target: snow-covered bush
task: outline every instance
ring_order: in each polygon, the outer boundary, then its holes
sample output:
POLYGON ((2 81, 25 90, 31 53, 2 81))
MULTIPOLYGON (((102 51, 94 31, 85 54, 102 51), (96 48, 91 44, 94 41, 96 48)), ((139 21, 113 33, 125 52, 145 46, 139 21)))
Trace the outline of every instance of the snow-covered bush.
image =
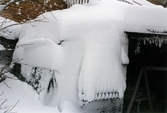
POLYGON ((55 88, 56 86, 56 80, 54 76, 54 73, 56 73, 52 70, 42 68, 38 67, 34 67, 30 66, 16 63, 14 66, 13 72, 14 70, 14 75, 20 80, 27 83, 27 84, 31 85, 36 92, 40 95, 41 91, 46 90, 47 93, 49 93, 51 89, 55 88))

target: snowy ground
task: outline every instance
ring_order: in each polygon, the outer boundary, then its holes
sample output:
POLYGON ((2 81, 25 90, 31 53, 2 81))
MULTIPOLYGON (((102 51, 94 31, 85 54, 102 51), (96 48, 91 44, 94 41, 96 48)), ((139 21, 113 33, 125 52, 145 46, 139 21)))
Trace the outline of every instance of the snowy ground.
MULTIPOLYGON (((43 106, 41 102, 38 94, 34 91, 33 91, 32 87, 27 84, 20 81, 18 80, 8 79, 3 83, 1 83, 0 88, 4 90, 1 90, 0 103, 4 103, 0 106, 0 113, 7 111, 7 113, 13 112, 22 113, 59 113, 59 110, 55 107, 43 106)), ((16 79, 15 77, 14 79, 16 79)))
MULTIPOLYGON (((0 83, 0 113, 60 113, 60 112, 57 107, 45 106, 43 105, 39 95, 36 92, 31 86, 24 82, 22 82, 19 80, 12 74, 8 72, 9 73, 5 73, 5 77, 6 76, 8 77, 4 81, 0 83)), ((63 104, 63 108, 64 108, 61 113, 80 113, 72 104, 68 102, 64 102, 63 104)), ((1 70, 2 68, 5 65, 0 65, 1 70)))
MULTIPOLYGON (((22 113, 61 113, 81 113, 82 111, 77 109, 79 108, 78 100, 82 100, 92 101, 96 99, 113 98, 118 97, 122 98, 126 85, 125 81, 126 69, 122 64, 128 64, 129 61, 127 55, 127 46, 128 42, 124 35, 124 30, 135 31, 140 31, 147 32, 147 28, 156 28, 156 30, 162 30, 166 29, 167 23, 164 23, 167 19, 166 9, 151 4, 143 0, 135 0, 144 6, 143 8, 132 0, 126 0, 134 5, 123 3, 119 1, 111 1, 105 0, 103 1, 93 1, 86 5, 75 5, 69 9, 61 11, 55 11, 51 13, 46 13, 43 15, 38 17, 38 19, 45 17, 44 21, 33 22, 30 24, 17 25, 1 30, 0 35, 10 39, 19 37, 19 42, 14 54, 14 58, 24 58, 20 63, 49 69, 56 70, 55 76, 58 82, 59 87, 58 94, 55 98, 55 102, 51 102, 58 107, 44 106, 42 100, 41 96, 36 93, 29 85, 18 80, 8 79, 1 83, 0 84, 0 113, 7 111, 7 113, 13 112, 22 113), (119 95, 111 95, 110 91, 119 92, 119 95), (98 93, 104 93, 99 97, 95 96, 98 93), (105 91, 110 93, 108 95, 104 95, 105 91), (159 13, 159 17, 155 15, 159 13), (81 94, 83 90, 85 94, 81 94), (151 15, 148 18, 147 15, 151 15)), ((2 19, 3 25, 0 27, 5 27, 11 24, 15 24, 14 22, 6 21, 6 25, 2 19)), ((5 49, 2 46, 1 49, 5 49)), ((9 74, 7 75, 14 76, 9 74)))

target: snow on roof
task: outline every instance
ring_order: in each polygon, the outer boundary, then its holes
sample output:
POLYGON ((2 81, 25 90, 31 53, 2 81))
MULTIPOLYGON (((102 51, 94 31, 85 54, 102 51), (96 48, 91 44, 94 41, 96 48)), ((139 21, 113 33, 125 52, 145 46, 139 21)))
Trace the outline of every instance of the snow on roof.
POLYGON ((157 6, 151 3, 146 0, 124 0, 124 2, 134 5, 147 6, 157 6))
POLYGON ((158 7, 149 7, 133 6, 129 6, 128 9, 128 11, 126 11, 125 20, 125 31, 132 32, 149 33, 157 33, 166 34, 167 30, 167 21, 166 23, 167 17, 167 10, 166 8, 158 7))
MULTIPOLYGON (((162 7, 163 6, 158 6, 150 3, 145 0, 135 0, 137 3, 141 4, 141 6, 137 4, 134 3, 134 0, 133 0, 133 5, 126 4, 118 1, 111 1, 112 2, 110 4, 106 5, 107 4, 103 5, 103 4, 105 1, 105 0, 100 2, 94 1, 93 3, 91 0, 89 4, 84 4, 84 6, 76 5, 66 11, 65 9, 62 13, 62 14, 66 16, 63 17, 62 15, 62 19, 66 18, 67 15, 67 18, 75 19, 76 21, 88 22, 88 21, 86 20, 90 20, 89 22, 96 22, 97 20, 101 20, 104 18, 110 18, 114 20, 121 20, 120 24, 124 25, 124 31, 134 32, 149 33, 160 33, 165 34, 165 33, 167 30, 167 25, 166 21, 167 17, 167 9, 162 7), (113 10, 109 12, 111 13, 110 14, 104 13, 103 15, 107 14, 105 15, 107 16, 99 16, 98 12, 102 12, 103 10, 99 7, 105 7, 102 9, 106 10, 113 10), (85 12, 85 14, 86 18, 80 18, 82 17, 80 13, 81 11, 76 11, 80 9, 81 9, 82 6, 82 12, 85 12), (93 12, 93 9, 94 10, 98 3, 99 8, 95 9, 97 10, 93 12), (93 19, 91 20, 88 18, 93 16, 92 15, 93 13, 94 21, 93 19), (109 9, 107 9, 107 8, 107 6, 113 7, 109 9), (90 10, 88 9, 92 10, 92 11, 88 12, 85 11, 90 10), (92 7, 87 7, 89 6, 94 6, 92 7), (77 7, 79 9, 74 9, 77 7), (76 14, 74 13, 77 12, 76 14)), ((77 33, 79 34, 81 32, 76 32, 77 35, 77 33)), ((107 1, 107 2, 111 2, 109 1, 107 1)))
POLYGON ((75 5, 68 9, 60 11, 56 11, 45 13, 37 18, 38 19, 45 17, 43 21, 36 21, 29 24, 23 24, 18 44, 13 56, 13 59, 24 59, 19 62, 22 64, 27 64, 31 66, 40 67, 49 69, 54 70, 57 72, 55 75, 58 80, 59 91, 64 93, 57 95, 56 100, 54 100, 55 104, 61 108, 63 101, 67 100, 77 106, 78 104, 78 97, 81 103, 86 103, 97 100, 103 99, 118 98, 122 98, 126 86, 125 79, 125 67, 121 64, 127 64, 129 60, 125 51, 127 50, 126 45, 128 40, 124 37, 123 26, 123 20, 124 14, 118 14, 124 4, 123 2, 119 2, 115 1, 111 2, 103 2, 97 1, 91 3, 87 5, 75 5), (115 10, 117 6, 118 10, 115 10), (119 6, 116 4, 120 3, 119 6), (91 78, 88 80, 86 79, 91 78))
POLYGON ((1 17, 0 18, 0 36, 8 39, 14 40, 18 38, 20 34, 21 30, 21 25, 18 23, 14 21, 1 17))
MULTIPOLYGON (((126 71, 125 67, 121 64, 128 64, 129 61, 127 55, 127 46, 128 42, 124 35, 124 31, 144 32, 148 32, 148 29, 162 31, 166 31, 167 25, 166 23, 167 13, 165 8, 154 6, 144 6, 127 4, 123 2, 111 0, 105 0, 101 1, 92 1, 87 4, 81 5, 73 5, 71 8, 60 11, 54 11, 42 14, 35 20, 42 20, 40 21, 30 21, 30 23, 26 23, 16 26, 9 27, 0 30, 0 35, 12 39, 19 37, 19 41, 16 49, 14 53, 13 59, 18 58, 22 59, 20 63, 43 68, 55 70, 55 75, 59 88, 53 98, 53 104, 59 107, 64 111, 63 104, 64 101, 69 101, 64 103, 64 106, 69 106, 69 102, 76 106, 78 106, 79 101, 91 102, 95 100, 115 98, 122 98, 126 87, 125 77, 126 71)), ((3 23, 2 28, 18 23, 11 21, 5 22, 3 17, 1 23, 3 23)))
MULTIPOLYGON (((164 34, 167 30, 167 21, 166 23, 167 17, 167 9, 160 6, 157 6, 150 3, 145 0, 125 0, 125 3, 120 1, 110 1, 104 0, 102 1, 91 1, 87 4, 82 5, 84 6, 79 5, 75 5, 71 8, 66 10, 63 10, 61 14, 65 16, 61 19, 68 18, 74 19, 77 21, 81 21, 86 23, 88 19, 88 17, 97 17, 93 19, 95 20, 90 20, 89 22, 91 23, 96 22, 103 19, 104 18, 110 18, 116 20, 120 20, 118 19, 125 20, 120 24, 124 25, 124 31, 131 32, 151 33, 159 32, 164 34), (100 12, 104 11, 105 10, 113 10, 111 11, 110 11, 110 15, 105 13, 104 12, 103 16, 99 16, 100 12), (78 9, 82 9, 82 12, 86 12, 84 16, 88 16, 85 18, 80 18, 82 14, 78 9), (111 4, 106 5, 105 2, 109 2, 111 4), (111 7, 113 8, 107 9, 107 8, 107 6, 111 7), (89 10, 89 9, 93 11, 87 12, 85 11, 89 10), (130 4, 126 4, 126 2, 132 3, 130 4), (95 7, 97 7, 97 4, 99 8, 96 8, 95 10, 95 7), (99 7, 103 7, 103 9, 102 9, 99 7)), ((19 27, 20 25, 9 27, 7 29, 3 29, 7 26, 13 24, 19 24, 11 20, 11 23, 3 18, 1 17, 0 22, 1 20, 2 26, 1 24, 0 36, 6 37, 7 38, 12 39, 18 38, 19 27)), ((81 32, 75 32, 79 34, 81 32)), ((58 18, 60 17, 55 17, 58 18)))

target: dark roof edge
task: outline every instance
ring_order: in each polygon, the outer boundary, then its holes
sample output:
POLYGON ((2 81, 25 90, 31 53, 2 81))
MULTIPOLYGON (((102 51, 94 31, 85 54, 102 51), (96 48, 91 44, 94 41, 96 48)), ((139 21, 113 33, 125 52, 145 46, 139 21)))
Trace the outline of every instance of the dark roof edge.
POLYGON ((134 34, 141 34, 145 35, 143 34, 148 35, 161 35, 165 36, 163 35, 167 36, 167 31, 158 31, 152 30, 148 30, 146 31, 140 31, 142 32, 138 31, 140 32, 136 31, 124 31, 124 33, 128 33, 129 35, 129 33, 134 34))

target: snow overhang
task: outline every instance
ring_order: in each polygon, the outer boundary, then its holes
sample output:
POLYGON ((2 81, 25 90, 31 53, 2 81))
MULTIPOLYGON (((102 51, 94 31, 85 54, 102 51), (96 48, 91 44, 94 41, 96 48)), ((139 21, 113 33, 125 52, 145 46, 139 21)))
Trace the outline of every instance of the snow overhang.
POLYGON ((160 34, 167 34, 167 21, 166 23, 167 17, 167 10, 166 8, 158 7, 152 7, 130 6, 127 11, 125 17, 125 32, 132 32, 143 33, 160 34))

